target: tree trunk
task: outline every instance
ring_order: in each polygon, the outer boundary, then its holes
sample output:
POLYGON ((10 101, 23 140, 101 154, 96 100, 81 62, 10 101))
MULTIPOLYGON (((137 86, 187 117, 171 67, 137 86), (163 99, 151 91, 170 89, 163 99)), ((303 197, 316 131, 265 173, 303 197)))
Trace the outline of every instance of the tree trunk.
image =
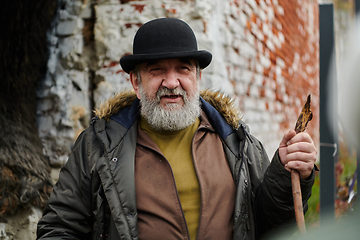
POLYGON ((23 208, 34 206, 42 207, 46 201, 52 188, 50 177, 50 169, 48 161, 42 152, 42 144, 39 138, 36 123, 36 89, 38 81, 42 78, 46 72, 48 55, 46 33, 50 26, 56 12, 57 0, 37 0, 33 1, 21 0, 12 0, 3 2, 0 10, 0 14, 3 30, 0 45, 1 52, 0 63, 1 84, 0 91, 0 217, 11 215, 23 208))

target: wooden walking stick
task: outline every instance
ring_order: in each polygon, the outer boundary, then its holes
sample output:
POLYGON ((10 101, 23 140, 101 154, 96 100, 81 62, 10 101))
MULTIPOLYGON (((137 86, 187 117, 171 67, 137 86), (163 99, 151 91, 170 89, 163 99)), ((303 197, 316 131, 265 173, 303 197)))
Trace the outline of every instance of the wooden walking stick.
MULTIPOLYGON (((306 232, 304 216, 303 210, 302 197, 300 185, 300 176, 298 171, 294 169, 291 172, 292 189, 293 195, 295 214, 297 224, 300 234, 305 234, 306 232)), ((295 129, 296 133, 304 132, 308 123, 312 118, 313 115, 310 108, 311 97, 309 93, 306 102, 296 123, 295 129)))

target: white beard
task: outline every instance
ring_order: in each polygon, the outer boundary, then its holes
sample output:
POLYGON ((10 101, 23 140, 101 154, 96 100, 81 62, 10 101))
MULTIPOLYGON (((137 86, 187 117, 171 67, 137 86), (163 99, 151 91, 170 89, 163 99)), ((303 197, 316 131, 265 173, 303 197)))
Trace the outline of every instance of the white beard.
POLYGON ((155 99, 152 99, 148 97, 143 88, 141 83, 139 84, 140 92, 141 114, 147 121, 150 126, 156 130, 167 131, 177 131, 182 130, 193 124, 194 124, 195 120, 200 116, 201 112, 199 93, 198 91, 193 91, 195 92, 192 97, 188 97, 187 92, 183 90, 175 89, 171 90, 167 88, 161 88, 157 91, 155 99), (172 94, 182 95, 184 101, 184 105, 180 106, 177 104, 168 104, 164 107, 160 106, 160 97, 167 94, 172 94))

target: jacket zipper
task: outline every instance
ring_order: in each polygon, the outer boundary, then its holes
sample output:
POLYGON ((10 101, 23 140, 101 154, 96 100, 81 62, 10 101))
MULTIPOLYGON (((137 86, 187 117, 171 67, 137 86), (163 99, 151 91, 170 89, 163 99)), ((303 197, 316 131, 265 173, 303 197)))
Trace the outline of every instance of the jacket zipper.
MULTIPOLYGON (((201 214, 203 207, 203 197, 201 193, 202 191, 199 177, 198 176, 198 172, 195 163, 195 157, 193 149, 195 135, 197 134, 200 128, 198 128, 195 133, 192 139, 191 148, 192 157, 193 161, 194 168, 198 179, 200 192, 200 205, 199 218, 198 227, 197 231, 196 240, 198 240, 200 228, 201 226, 202 214, 201 214)), ((188 231, 188 236, 189 240, 190 240, 189 232, 188 231)), ((209 129, 205 126, 201 127, 207 129, 209 129)))
POLYGON ((177 199, 181 210, 183 220, 185 224, 186 231, 187 237, 188 240, 190 240, 190 238, 187 224, 184 213, 181 203, 177 188, 176 184, 175 177, 170 164, 166 158, 164 157, 166 160, 170 168, 172 175, 173 179, 176 192, 177 199))

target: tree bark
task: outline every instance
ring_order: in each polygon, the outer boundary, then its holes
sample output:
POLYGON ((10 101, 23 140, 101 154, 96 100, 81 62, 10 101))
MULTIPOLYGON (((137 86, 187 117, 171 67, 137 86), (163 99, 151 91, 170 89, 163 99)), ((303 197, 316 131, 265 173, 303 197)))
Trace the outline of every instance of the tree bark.
POLYGON ((0 16, 3 28, 4 27, 0 43, 1 54, 0 61, 0 75, 1 79, 0 96, 0 217, 4 217, 15 213, 20 209, 32 206, 43 207, 52 188, 50 177, 50 169, 48 161, 42 152, 42 144, 38 134, 36 123, 36 89, 38 81, 46 74, 48 56, 46 32, 49 28, 57 9, 57 0, 37 0, 33 1, 21 0, 5 1, 0 9, 0 16))

